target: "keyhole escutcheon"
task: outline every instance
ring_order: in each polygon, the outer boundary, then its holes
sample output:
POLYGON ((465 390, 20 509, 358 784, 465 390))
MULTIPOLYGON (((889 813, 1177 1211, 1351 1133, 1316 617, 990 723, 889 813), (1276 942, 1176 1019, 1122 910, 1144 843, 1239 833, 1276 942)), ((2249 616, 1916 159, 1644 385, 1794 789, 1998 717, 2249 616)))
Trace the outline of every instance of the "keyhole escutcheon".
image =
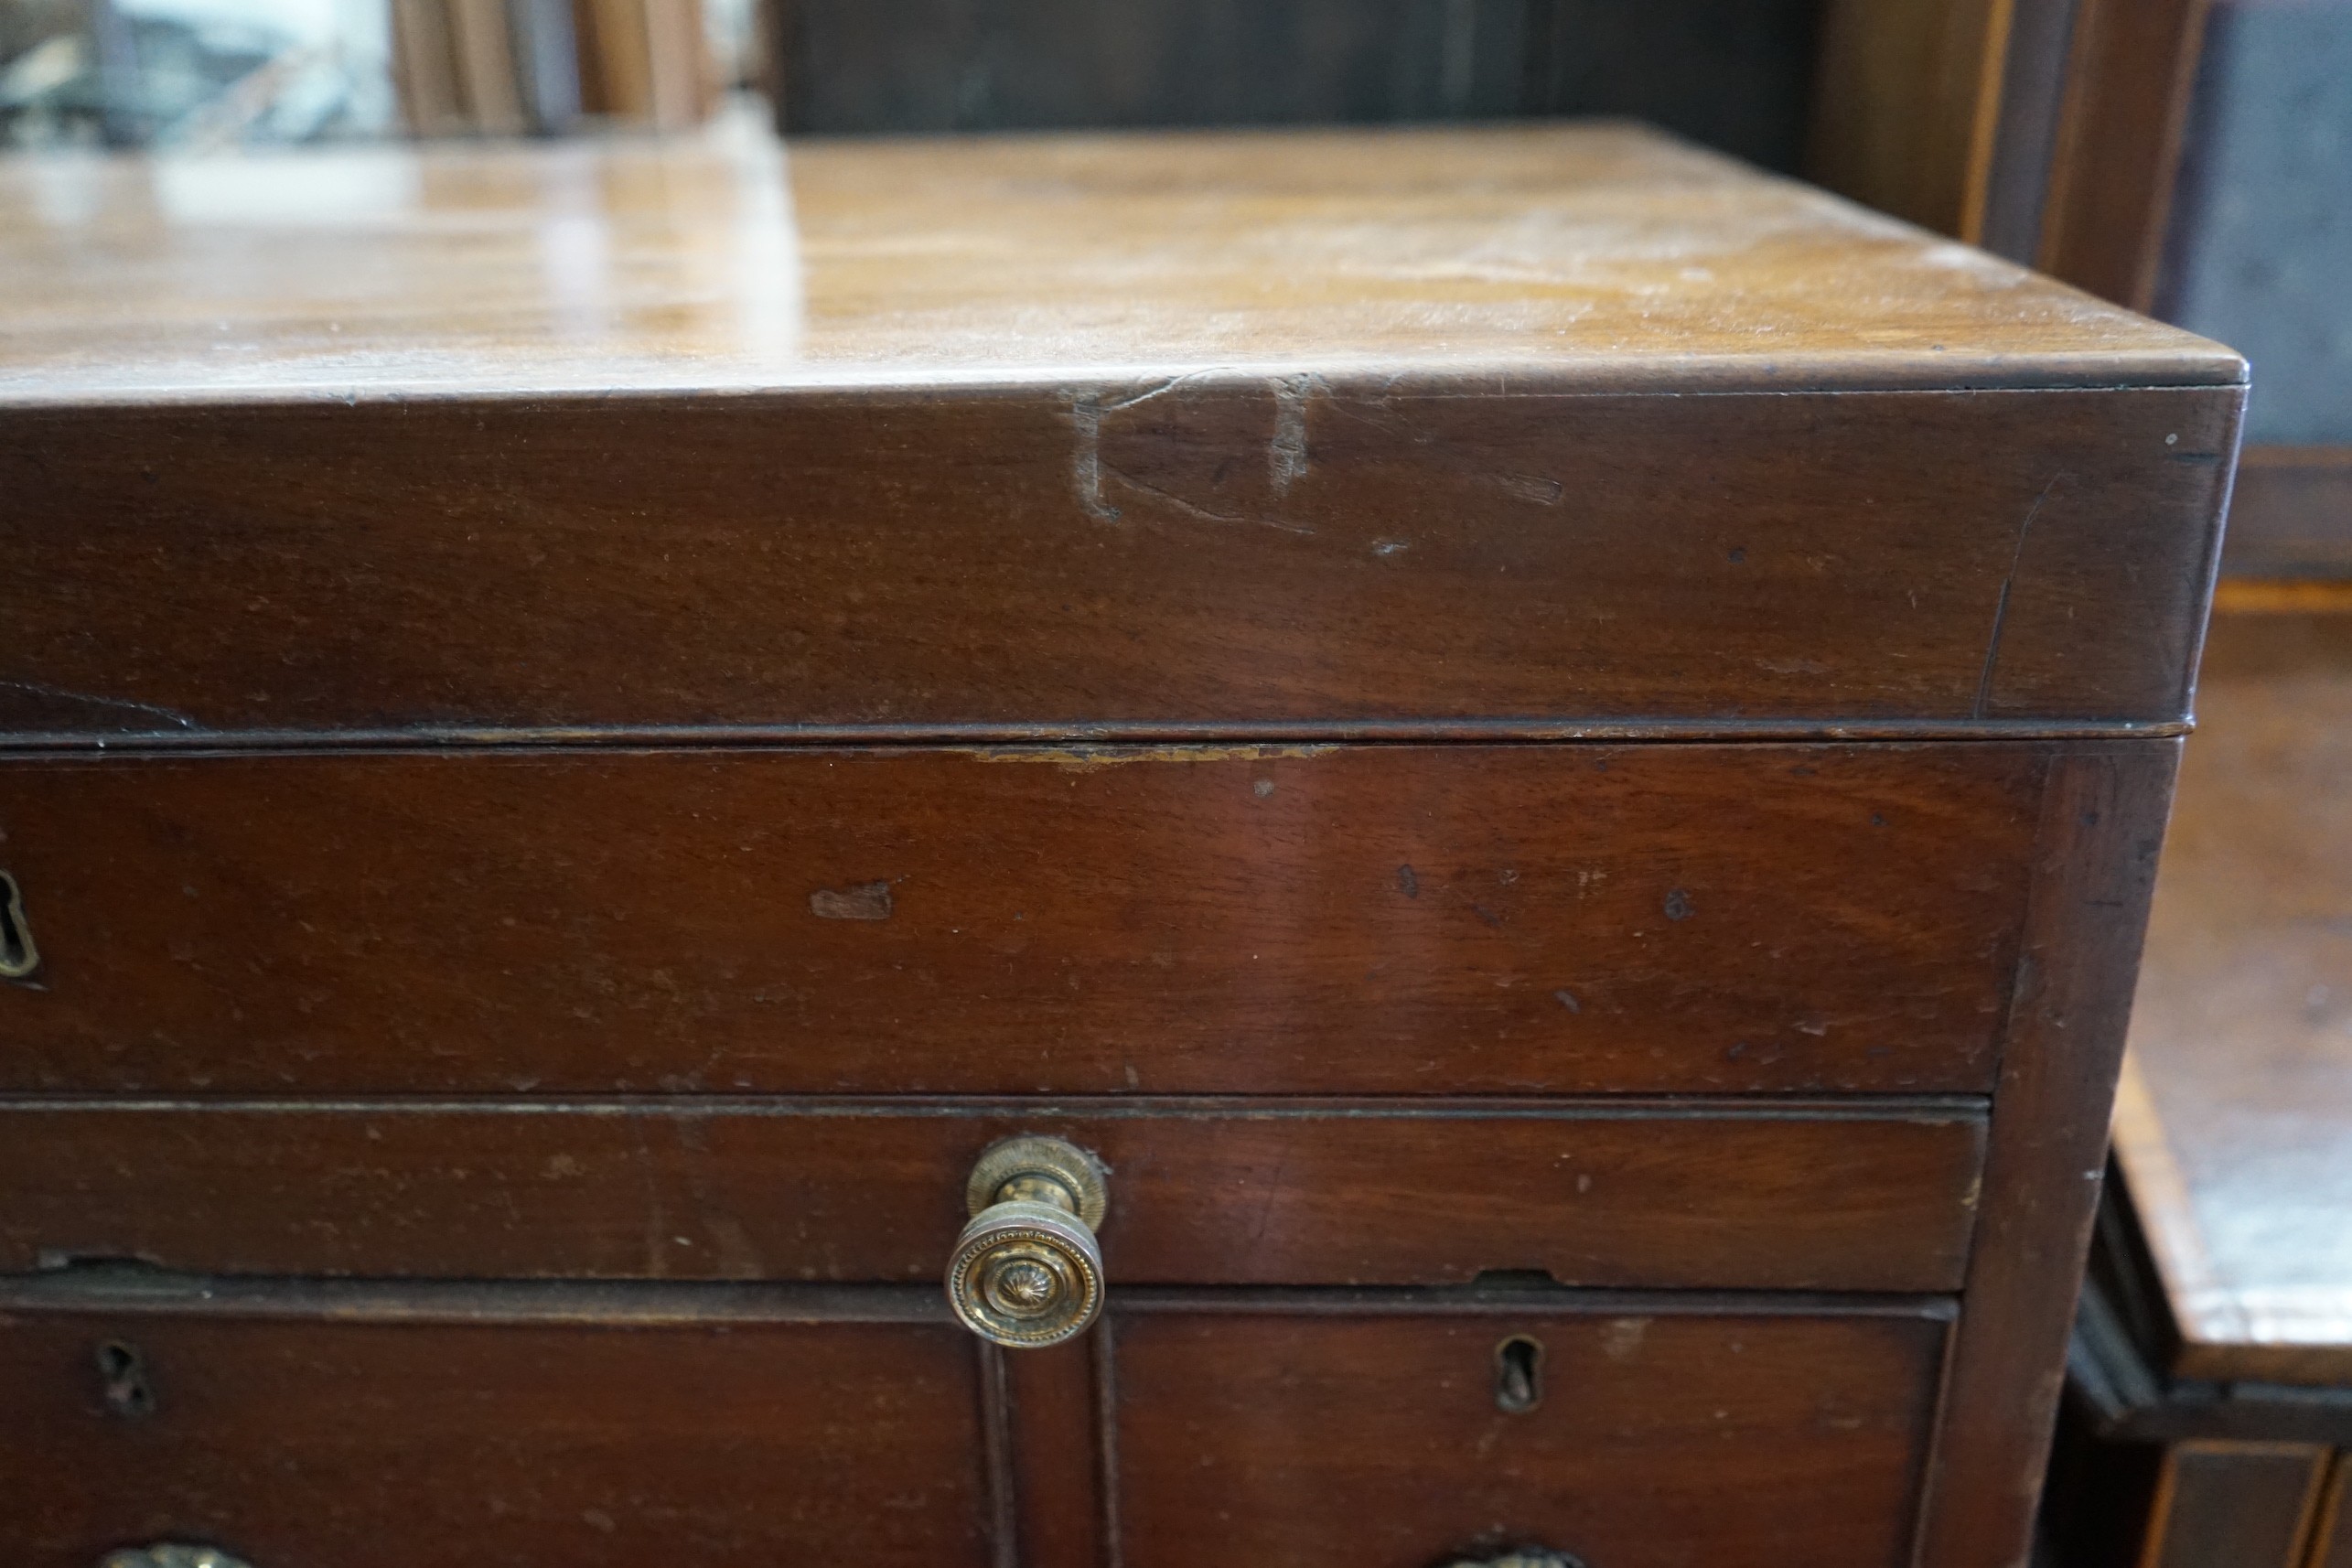
POLYGON ((0 979, 21 980, 29 978, 39 968, 40 959, 25 910, 20 886, 12 874, 0 870, 0 979))
POLYGON ((1497 1407, 1505 1413, 1525 1413, 1537 1409, 1543 1398, 1542 1375, 1544 1350, 1541 1341, 1526 1335, 1515 1335, 1501 1341, 1495 1351, 1495 1397, 1497 1407))
POLYGON ((138 1419, 153 1413, 156 1401, 144 1355, 136 1346, 124 1341, 110 1340, 97 1346, 95 1359, 101 1380, 103 1402, 110 1413, 127 1419, 138 1419))

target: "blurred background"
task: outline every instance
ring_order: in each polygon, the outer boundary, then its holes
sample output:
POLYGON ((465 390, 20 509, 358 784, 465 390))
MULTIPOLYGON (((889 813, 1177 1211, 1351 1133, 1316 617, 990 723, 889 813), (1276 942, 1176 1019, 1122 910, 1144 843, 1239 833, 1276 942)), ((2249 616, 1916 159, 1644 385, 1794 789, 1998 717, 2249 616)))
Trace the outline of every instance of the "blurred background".
POLYGON ((686 129, 709 116, 723 92, 762 79, 751 0, 0 0, 0 140, 16 148, 92 145, 188 149, 417 136, 565 134, 608 129, 686 129))

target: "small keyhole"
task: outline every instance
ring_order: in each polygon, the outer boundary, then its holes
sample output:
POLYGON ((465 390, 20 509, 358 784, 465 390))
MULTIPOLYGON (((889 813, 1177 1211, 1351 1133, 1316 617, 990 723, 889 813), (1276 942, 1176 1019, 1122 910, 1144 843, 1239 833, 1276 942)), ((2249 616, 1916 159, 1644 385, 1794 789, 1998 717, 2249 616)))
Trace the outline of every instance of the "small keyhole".
POLYGON ((107 1341, 97 1347, 96 1357, 105 1406, 114 1415, 135 1420, 152 1413, 156 1403, 142 1352, 135 1346, 121 1341, 107 1341))
POLYGON ((1498 1409, 1507 1413, 1527 1413, 1541 1403, 1543 1348, 1538 1340, 1525 1336, 1515 1336, 1502 1341, 1496 1349, 1495 1401, 1498 1409))
POLYGON ((28 978, 38 969, 40 960, 25 911, 18 884, 11 875, 0 870, 0 979, 17 980, 28 978))

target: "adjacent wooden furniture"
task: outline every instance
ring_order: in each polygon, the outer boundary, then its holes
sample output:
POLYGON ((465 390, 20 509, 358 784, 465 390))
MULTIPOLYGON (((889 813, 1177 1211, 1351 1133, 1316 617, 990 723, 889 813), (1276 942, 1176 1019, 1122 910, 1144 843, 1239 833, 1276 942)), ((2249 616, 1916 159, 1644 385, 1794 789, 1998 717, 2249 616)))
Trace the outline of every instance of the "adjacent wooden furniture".
POLYGON ((2075 1347, 2076 1427, 2057 1473, 2052 1523, 2078 1563, 2333 1568, 2352 1559, 2343 1500, 2352 1441, 2352 613, 2251 613, 2218 618, 2205 669, 2202 729, 2189 747, 2150 932, 2116 1127, 2116 1159, 2124 1179, 2111 1194, 2075 1347))
POLYGON ((2317 579, 2339 582, 2352 577, 2352 446, 2261 446, 2246 448, 2231 510, 2229 557, 2232 568, 2251 576, 2288 583, 2317 579))
POLYGON ((1654 134, 1611 127, 808 145, 731 143, 0 169, 0 872, 1 1512, 24 1565, 544 1563, 1275 1564, 1994 1568, 2024 1559, 2236 443, 2244 368, 2231 352, 1654 134))
POLYGON ((1904 218, 2034 263, 2073 285, 2145 311, 2154 302, 2194 83, 2212 0, 1826 0, 1819 73, 1814 83, 1809 172, 1834 188, 1904 218))

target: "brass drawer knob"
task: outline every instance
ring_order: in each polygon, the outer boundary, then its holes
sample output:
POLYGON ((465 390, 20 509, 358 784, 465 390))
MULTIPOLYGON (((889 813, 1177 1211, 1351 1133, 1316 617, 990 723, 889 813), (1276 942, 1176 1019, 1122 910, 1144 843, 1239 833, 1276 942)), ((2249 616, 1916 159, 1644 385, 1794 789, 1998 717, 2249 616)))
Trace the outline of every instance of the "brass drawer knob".
POLYGON ((1568 1554, 1540 1548, 1524 1548, 1487 1559, 1461 1559, 1448 1564, 1445 1568, 1584 1568, 1583 1561, 1568 1554))
POLYGON ((963 1325, 990 1342, 1012 1348, 1036 1348, 1056 1344, 1083 1332, 1100 1316, 1104 1292, 1101 1255, 1094 1231, 1108 1212, 1105 1170, 1092 1155, 1058 1138, 1019 1136, 998 1143, 982 1154, 967 1185, 966 1201, 972 1218, 957 1242, 947 1273, 947 1296, 963 1325))
POLYGON ((213 1547, 167 1542, 113 1552, 102 1560, 98 1568, 250 1568, 242 1560, 213 1547))

